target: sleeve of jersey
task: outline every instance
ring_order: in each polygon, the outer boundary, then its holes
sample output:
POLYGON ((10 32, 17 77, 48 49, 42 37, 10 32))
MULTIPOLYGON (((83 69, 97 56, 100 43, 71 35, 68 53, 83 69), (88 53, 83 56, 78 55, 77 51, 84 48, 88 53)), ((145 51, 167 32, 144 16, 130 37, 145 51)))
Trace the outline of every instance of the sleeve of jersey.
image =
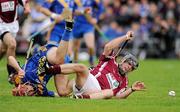
POLYGON ((113 50, 108 57, 103 54, 101 54, 100 58, 99 56, 99 61, 110 61, 108 60, 112 59, 112 57, 114 54, 113 50))
POLYGON ((18 0, 19 4, 23 6, 25 6, 25 4, 29 2, 29 0, 18 0))

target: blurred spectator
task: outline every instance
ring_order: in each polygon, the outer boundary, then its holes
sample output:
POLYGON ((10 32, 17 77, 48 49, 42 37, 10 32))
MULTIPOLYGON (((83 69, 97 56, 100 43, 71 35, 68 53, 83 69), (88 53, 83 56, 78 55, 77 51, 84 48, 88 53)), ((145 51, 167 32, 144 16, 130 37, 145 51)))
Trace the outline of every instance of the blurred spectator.
POLYGON ((110 26, 105 29, 104 30, 105 35, 107 36, 109 40, 111 40, 119 36, 121 36, 125 34, 123 31, 122 27, 118 25, 116 21, 112 21, 110 24, 110 26))
POLYGON ((178 58, 180 59, 180 22, 177 27, 176 39, 175 43, 176 41, 175 46, 175 52, 178 58))

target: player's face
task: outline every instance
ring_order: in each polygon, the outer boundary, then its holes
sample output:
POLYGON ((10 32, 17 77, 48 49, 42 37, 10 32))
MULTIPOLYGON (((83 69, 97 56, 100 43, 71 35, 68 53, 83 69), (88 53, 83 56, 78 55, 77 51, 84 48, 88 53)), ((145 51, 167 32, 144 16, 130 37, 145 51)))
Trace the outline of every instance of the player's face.
POLYGON ((133 70, 133 66, 129 63, 127 62, 123 62, 125 63, 122 63, 121 67, 122 65, 122 69, 125 73, 130 72, 133 70))

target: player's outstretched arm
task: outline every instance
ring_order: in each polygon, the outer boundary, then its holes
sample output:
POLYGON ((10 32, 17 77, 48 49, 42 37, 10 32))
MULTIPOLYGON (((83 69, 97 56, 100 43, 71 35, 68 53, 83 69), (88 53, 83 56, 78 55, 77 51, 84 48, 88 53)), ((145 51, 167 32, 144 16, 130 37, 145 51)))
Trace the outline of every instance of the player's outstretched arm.
POLYGON ((103 54, 106 56, 110 56, 109 55, 112 51, 113 49, 118 48, 121 43, 127 40, 131 40, 134 36, 134 33, 132 31, 128 31, 126 34, 126 35, 119 37, 116 38, 109 42, 105 45, 103 54))
POLYGON ((145 90, 145 84, 143 82, 137 81, 133 83, 131 87, 127 89, 123 92, 119 94, 117 92, 116 98, 122 99, 126 98, 131 94, 136 91, 141 91, 145 90))
POLYGON ((58 22, 62 21, 64 18, 62 16, 52 12, 48 9, 39 5, 36 7, 36 8, 38 12, 40 12, 47 16, 52 18, 53 19, 58 22))
POLYGON ((98 92, 90 94, 90 99, 109 99, 113 97, 113 91, 110 89, 104 89, 106 90, 102 90, 98 92))
POLYGON ((117 93, 115 97, 119 99, 124 99, 128 97, 128 96, 134 92, 135 91, 131 88, 127 88, 125 91, 119 94, 117 93))

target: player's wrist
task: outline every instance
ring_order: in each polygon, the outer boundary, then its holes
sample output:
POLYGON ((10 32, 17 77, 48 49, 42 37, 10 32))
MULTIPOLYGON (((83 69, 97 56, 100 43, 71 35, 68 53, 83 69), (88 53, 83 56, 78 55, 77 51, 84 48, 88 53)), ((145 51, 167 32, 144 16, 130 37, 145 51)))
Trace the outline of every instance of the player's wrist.
POLYGON ((51 18, 55 19, 59 16, 55 13, 52 13, 50 16, 51 18))
POLYGON ((129 35, 127 33, 125 36, 126 40, 129 40, 129 35))
POLYGON ((136 89, 133 89, 132 85, 130 88, 133 93, 135 90, 136 89))

